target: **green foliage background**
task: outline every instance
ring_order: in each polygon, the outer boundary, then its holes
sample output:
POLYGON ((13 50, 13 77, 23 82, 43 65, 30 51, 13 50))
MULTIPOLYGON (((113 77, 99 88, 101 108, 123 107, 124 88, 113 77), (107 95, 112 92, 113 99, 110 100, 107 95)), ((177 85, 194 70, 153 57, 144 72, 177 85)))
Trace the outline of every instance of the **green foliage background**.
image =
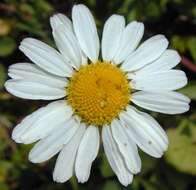
POLYGON ((72 190, 118 190, 122 189, 133 190, 196 190, 196 101, 196 77, 194 68, 196 68, 196 2, 193 0, 111 0, 83 0, 79 1, 65 0, 1 0, 0 3, 0 190, 59 190, 63 189, 72 190), (181 63, 176 67, 185 71, 189 80, 189 85, 180 91, 188 96, 192 99, 190 111, 184 114, 175 116, 151 113, 159 122, 167 132, 170 140, 169 148, 164 157, 160 159, 154 159, 141 152, 142 162, 143 165, 141 173, 135 176, 132 184, 126 188, 120 185, 108 164, 102 148, 98 157, 94 163, 89 181, 84 184, 78 184, 74 176, 69 182, 62 184, 58 184, 52 181, 52 173, 56 157, 46 163, 38 164, 29 163, 27 155, 32 145, 24 145, 13 142, 11 138, 11 132, 14 126, 18 123, 28 114, 40 107, 48 103, 43 101, 34 101, 19 99, 7 93, 3 87, 4 82, 7 78, 7 69, 9 65, 18 62, 24 62, 28 60, 17 48, 21 40, 26 37, 34 37, 54 46, 49 25, 49 17, 58 12, 63 13, 70 17, 72 6, 76 3, 84 3, 90 8, 95 17, 100 37, 104 22, 110 15, 116 13, 124 15, 128 23, 133 20, 144 21, 145 29, 144 40, 153 35, 161 33, 167 36, 170 42, 170 47, 179 51, 179 53, 187 58, 192 62, 188 66, 181 63))

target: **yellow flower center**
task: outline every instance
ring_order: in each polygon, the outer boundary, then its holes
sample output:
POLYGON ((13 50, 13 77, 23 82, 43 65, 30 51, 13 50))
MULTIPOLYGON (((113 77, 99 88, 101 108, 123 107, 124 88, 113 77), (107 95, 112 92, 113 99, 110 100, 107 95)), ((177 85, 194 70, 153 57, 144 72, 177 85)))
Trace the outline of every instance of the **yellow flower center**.
POLYGON ((74 111, 81 119, 84 123, 85 122, 90 125, 101 126, 111 123, 114 118, 118 116, 120 112, 126 108, 130 101, 130 86, 127 79, 126 74, 119 68, 113 65, 108 62, 98 62, 96 63, 91 63, 85 66, 81 66, 77 72, 74 72, 67 87, 67 101, 74 111))

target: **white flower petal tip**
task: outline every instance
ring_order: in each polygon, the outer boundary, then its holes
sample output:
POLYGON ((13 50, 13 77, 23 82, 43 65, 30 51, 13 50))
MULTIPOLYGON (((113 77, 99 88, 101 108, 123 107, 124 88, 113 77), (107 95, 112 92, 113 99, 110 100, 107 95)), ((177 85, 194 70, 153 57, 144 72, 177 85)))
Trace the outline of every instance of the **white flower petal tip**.
POLYGON ((62 150, 58 156, 53 174, 53 180, 57 182, 63 183, 70 179, 73 176, 74 172, 75 163, 78 149, 79 145, 84 134, 86 129, 86 126, 83 124, 81 124, 78 128, 75 134, 68 144, 64 146, 62 150))
POLYGON ((121 68, 126 71, 135 71, 150 63, 160 57, 163 52, 165 51, 168 46, 169 42, 168 41, 165 37, 164 35, 160 35, 160 34, 152 37, 141 44, 135 51, 131 53, 122 65, 121 68))
POLYGON ((133 175, 130 175, 130 173, 127 177, 123 176, 117 176, 119 181, 122 185, 126 187, 132 183, 133 179, 133 175))
POLYGON ((82 53, 77 40, 74 34, 70 29, 63 25, 59 25, 57 29, 53 30, 53 35, 57 46, 61 53, 65 58, 74 68, 78 69, 82 61, 82 53))
POLYGON ((147 114, 139 111, 135 108, 131 106, 128 106, 126 112, 122 112, 119 117, 122 124, 124 128, 129 136, 143 151, 152 156, 158 158, 160 158, 167 149, 168 147, 168 138, 165 132, 158 123, 154 119, 154 118, 147 114))
POLYGON ((31 82, 39 83, 43 84, 48 85, 55 88, 62 88, 64 89, 68 82, 68 81, 66 78, 53 75, 47 72, 46 72, 39 67, 34 64, 26 63, 18 63, 10 66, 8 70, 8 75, 13 79, 19 79, 31 82))
POLYGON ((123 157, 120 152, 118 147, 113 137, 110 126, 104 126, 102 130, 102 134, 103 144, 106 156, 112 169, 117 176, 121 184, 125 186, 129 185, 132 181, 133 179, 133 175, 128 169, 125 164, 123 157))
POLYGON ((180 93, 176 92, 155 92, 151 92, 139 91, 132 94, 131 97, 132 102, 141 107, 145 108, 145 109, 157 112, 168 114, 180 114, 188 111, 190 107, 189 105, 190 101, 190 99, 186 96, 180 93))
POLYGON ((102 56, 103 60, 108 61, 113 61, 113 59, 116 54, 117 49, 118 49, 121 38, 121 35, 125 27, 125 20, 123 16, 117 15, 112 15, 106 22, 104 26, 102 40, 101 44, 102 46, 102 56))
POLYGON ((76 121, 72 118, 69 119, 69 120, 59 124, 53 132, 45 138, 44 138, 37 143, 35 145, 29 154, 29 160, 34 163, 40 163, 45 161, 49 159, 60 151, 63 147, 65 145, 70 141, 78 129, 79 127, 79 123, 75 122, 76 121))
POLYGON ((127 134, 126 136, 126 132, 124 129, 121 125, 120 121, 119 121, 115 119, 115 120, 112 121, 111 126, 113 136, 124 159, 127 167, 130 171, 131 173, 136 174, 140 172, 141 170, 141 160, 138 153, 137 147, 135 143, 132 139, 128 138, 127 134))
POLYGON ((34 64, 26 63, 18 63, 10 66, 8 70, 8 74, 12 79, 7 81, 4 85, 8 92, 12 93, 14 95, 22 98, 31 99, 38 99, 49 100, 58 99, 63 97, 66 95, 65 88, 66 87, 68 82, 66 78, 59 77, 55 75, 49 73, 43 70, 34 64))
POLYGON ((89 126, 85 132, 78 149, 75 166, 75 171, 78 182, 83 183, 87 181, 89 177, 92 163, 95 159, 98 153, 100 143, 100 139, 99 132, 98 128, 94 126, 89 126))
POLYGON ((12 94, 18 97, 26 99, 41 100, 53 100, 63 98, 66 94, 65 89, 61 88, 57 88, 49 86, 48 85, 30 81, 20 80, 11 79, 7 81, 6 82, 4 85, 7 91, 12 94))
POLYGON ((53 30, 59 29, 57 28, 61 25, 64 25, 66 29, 67 28, 69 31, 73 32, 73 26, 71 20, 66 16, 62 14, 58 13, 59 14, 56 14, 50 17, 50 23, 53 30))
POLYGON ((169 49, 167 49, 158 59, 142 68, 136 72, 136 75, 143 75, 151 73, 163 71, 167 71, 171 69, 177 65, 181 60, 181 58, 177 51, 169 49))
POLYGON ((100 45, 96 27, 94 19, 88 8, 84 5, 80 4, 79 5, 75 5, 72 10, 72 18, 74 30, 76 36, 82 50, 85 54, 93 63, 97 62, 99 54, 100 45))
POLYGON ((17 125, 14 129, 12 133, 12 138, 17 142, 28 144, 35 142, 40 139, 42 139, 46 137, 61 124, 67 120, 71 117, 73 113, 71 109, 64 100, 60 100, 51 103, 46 106, 41 108, 24 118, 21 123, 17 125))
POLYGON ((143 36, 144 32, 144 24, 139 22, 134 21, 130 23, 129 23, 125 28, 122 33, 121 39, 120 42, 119 47, 114 58, 113 59, 114 63, 118 64, 124 61, 135 49, 138 45, 140 41, 143 36))
POLYGON ((19 47, 20 50, 30 59, 36 64, 43 69, 47 71, 52 74, 64 77, 70 77, 73 71, 71 66, 67 63, 65 61, 62 56, 58 51, 44 43, 38 40, 31 38, 25 38, 21 43, 19 47))
POLYGON ((132 75, 134 74, 129 75, 129 73, 127 74, 128 78, 132 78, 133 79, 130 83, 130 86, 134 89, 152 92, 162 92, 176 90, 181 88, 187 85, 187 78, 185 72, 184 72, 180 70, 176 70, 172 69, 173 70, 165 71, 161 71, 153 73, 146 73, 142 75, 132 75))
POLYGON ((19 124, 13 129, 11 137, 14 141, 18 143, 22 143, 21 139, 20 138, 20 134, 21 134, 23 129, 21 125, 19 124))

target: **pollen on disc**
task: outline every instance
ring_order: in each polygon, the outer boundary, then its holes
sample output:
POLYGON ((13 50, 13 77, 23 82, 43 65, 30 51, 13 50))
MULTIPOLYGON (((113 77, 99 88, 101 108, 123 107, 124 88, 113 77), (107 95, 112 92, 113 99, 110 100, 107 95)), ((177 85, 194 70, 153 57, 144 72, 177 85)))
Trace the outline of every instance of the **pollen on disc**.
POLYGON ((114 118, 118 116, 120 112, 126 108, 130 101, 130 87, 125 73, 119 68, 115 66, 108 62, 101 62, 97 61, 99 62, 89 64, 85 66, 81 66, 77 72, 74 72, 67 87, 67 99, 68 103, 74 111, 81 119, 83 121, 90 125, 101 126, 111 123, 114 118))

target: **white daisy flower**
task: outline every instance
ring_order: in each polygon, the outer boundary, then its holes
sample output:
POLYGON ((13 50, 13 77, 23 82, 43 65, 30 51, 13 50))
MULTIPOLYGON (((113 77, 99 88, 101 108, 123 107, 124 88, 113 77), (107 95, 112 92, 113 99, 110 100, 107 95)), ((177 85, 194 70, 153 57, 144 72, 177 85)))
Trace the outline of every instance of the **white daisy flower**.
POLYGON ((13 129, 12 137, 16 142, 27 144, 38 141, 29 154, 29 160, 34 163, 41 163, 59 153, 53 175, 53 179, 58 182, 64 182, 68 180, 75 174, 79 182, 86 182, 90 174, 91 166, 97 155, 101 138, 109 164, 121 183, 126 186, 132 182, 133 175, 141 171, 141 162, 138 152, 138 147, 146 153, 157 158, 161 157, 168 146, 168 138, 160 126, 149 114, 139 111, 130 104, 134 104, 148 110, 169 114, 179 114, 189 110, 189 98, 173 90, 181 88, 187 84, 187 77, 183 71, 173 69, 180 61, 180 57, 176 51, 167 49, 168 41, 164 35, 156 35, 145 41, 137 48, 144 32, 144 24, 134 21, 125 26, 125 17, 118 15, 113 15, 105 22, 101 43, 101 51, 102 59, 99 60, 100 44, 95 23, 92 15, 86 6, 80 4, 74 6, 72 12, 72 21, 62 14, 53 15, 50 20, 54 39, 59 51, 56 50, 42 42, 31 38, 24 39, 19 48, 34 64, 28 63, 17 63, 9 67, 8 75, 12 78, 5 83, 6 89, 14 95, 21 98, 39 100, 47 100, 64 99, 53 102, 29 115, 13 129))

